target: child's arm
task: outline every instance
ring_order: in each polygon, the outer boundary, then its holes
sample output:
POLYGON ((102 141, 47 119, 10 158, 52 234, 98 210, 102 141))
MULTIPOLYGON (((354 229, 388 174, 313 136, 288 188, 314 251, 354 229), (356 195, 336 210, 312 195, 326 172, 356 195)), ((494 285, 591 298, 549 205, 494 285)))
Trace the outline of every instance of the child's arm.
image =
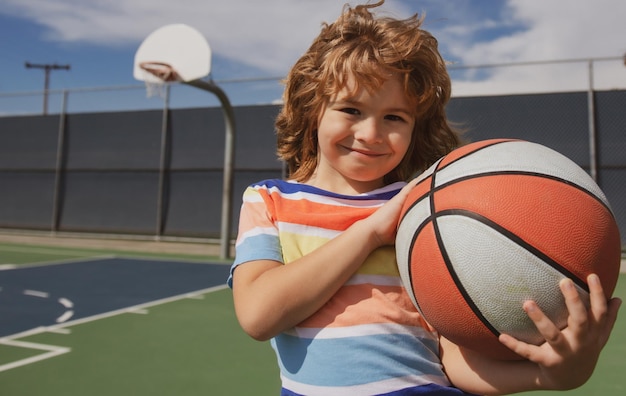
POLYGON ((621 300, 615 297, 607 302, 597 275, 591 275, 588 279, 590 292, 591 306, 588 312, 570 280, 563 280, 560 285, 569 311, 568 326, 561 331, 544 315, 534 302, 528 300, 524 305, 524 309, 547 341, 539 346, 527 344, 507 335, 501 335, 500 341, 514 351, 528 360, 514 361, 497 361, 488 359, 481 355, 458 347, 445 339, 441 339, 442 361, 447 373, 454 385, 468 392, 480 394, 503 394, 540 389, 559 390, 573 389, 585 383, 592 374, 602 349, 608 340, 616 319, 621 300))
POLYGON ((392 199, 367 218, 355 223, 344 232, 309 254, 287 265, 268 260, 251 261, 238 266, 233 273, 233 295, 236 315, 244 331, 254 338, 260 340, 268 339, 308 318, 326 303, 362 264, 370 253, 379 246, 394 244, 395 233, 401 207, 410 189, 416 182, 411 182, 392 199))

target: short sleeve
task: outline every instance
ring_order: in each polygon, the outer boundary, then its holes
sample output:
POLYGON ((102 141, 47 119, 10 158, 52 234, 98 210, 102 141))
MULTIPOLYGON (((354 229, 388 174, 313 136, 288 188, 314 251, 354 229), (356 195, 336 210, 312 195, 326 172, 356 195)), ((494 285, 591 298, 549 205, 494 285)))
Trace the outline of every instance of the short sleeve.
POLYGON ((244 193, 240 214, 238 234, 235 251, 235 259, 230 269, 230 273, 227 284, 232 288, 232 275, 236 267, 247 262, 257 260, 273 260, 283 263, 282 251, 279 239, 278 229, 268 209, 271 201, 264 191, 256 187, 248 187, 244 193))

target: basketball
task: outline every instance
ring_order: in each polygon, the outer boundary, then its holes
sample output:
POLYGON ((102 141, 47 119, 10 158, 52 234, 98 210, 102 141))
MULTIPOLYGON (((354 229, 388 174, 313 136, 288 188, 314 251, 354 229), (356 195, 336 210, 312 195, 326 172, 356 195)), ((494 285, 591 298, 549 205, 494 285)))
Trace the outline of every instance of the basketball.
POLYGON ((541 344, 544 340, 522 308, 524 300, 534 300, 552 321, 562 329, 567 325, 568 312, 558 284, 563 277, 572 278, 584 302, 589 306, 589 296, 586 278, 591 273, 598 273, 607 298, 611 297, 616 285, 620 269, 621 243, 618 227, 605 195, 591 177, 580 167, 562 154, 540 144, 520 140, 495 139, 472 143, 457 149, 442 158, 422 174, 403 206, 396 236, 396 252, 399 271, 404 285, 415 305, 423 316, 440 334, 456 344, 498 359, 523 359, 498 342, 498 335, 505 333, 532 344, 541 344))

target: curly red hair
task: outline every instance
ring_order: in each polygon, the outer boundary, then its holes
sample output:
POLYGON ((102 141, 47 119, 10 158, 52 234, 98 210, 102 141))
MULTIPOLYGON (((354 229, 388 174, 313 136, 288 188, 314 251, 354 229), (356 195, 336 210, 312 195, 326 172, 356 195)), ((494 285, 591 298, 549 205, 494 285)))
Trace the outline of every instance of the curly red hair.
POLYGON ((423 20, 416 14, 404 20, 387 17, 375 17, 369 10, 385 3, 381 1, 375 4, 360 5, 353 8, 346 4, 341 16, 333 24, 324 24, 320 33, 306 52, 294 65, 285 80, 284 103, 275 123, 277 134, 277 151, 279 158, 287 163, 290 178, 299 181, 305 181, 313 174, 318 162, 317 125, 318 118, 328 100, 345 86, 349 77, 353 77, 357 84, 356 91, 361 87, 371 90, 379 88, 391 73, 401 77, 408 100, 413 106, 416 121, 409 149, 400 164, 384 178, 386 183, 409 179, 461 144, 459 133, 452 128, 446 118, 445 107, 451 95, 451 82, 443 59, 438 50, 438 42, 431 34, 421 28, 423 20))

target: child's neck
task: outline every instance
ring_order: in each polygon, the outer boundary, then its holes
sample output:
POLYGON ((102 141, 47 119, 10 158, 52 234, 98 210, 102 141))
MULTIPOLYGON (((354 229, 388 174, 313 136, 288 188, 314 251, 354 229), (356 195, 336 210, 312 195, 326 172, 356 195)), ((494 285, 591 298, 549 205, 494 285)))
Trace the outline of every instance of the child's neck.
POLYGON ((338 194, 347 195, 357 195, 373 191, 377 189, 381 188, 385 185, 382 179, 370 181, 362 181, 347 179, 334 179, 332 180, 319 178, 315 172, 309 179, 303 182, 303 183, 328 191, 338 194))

